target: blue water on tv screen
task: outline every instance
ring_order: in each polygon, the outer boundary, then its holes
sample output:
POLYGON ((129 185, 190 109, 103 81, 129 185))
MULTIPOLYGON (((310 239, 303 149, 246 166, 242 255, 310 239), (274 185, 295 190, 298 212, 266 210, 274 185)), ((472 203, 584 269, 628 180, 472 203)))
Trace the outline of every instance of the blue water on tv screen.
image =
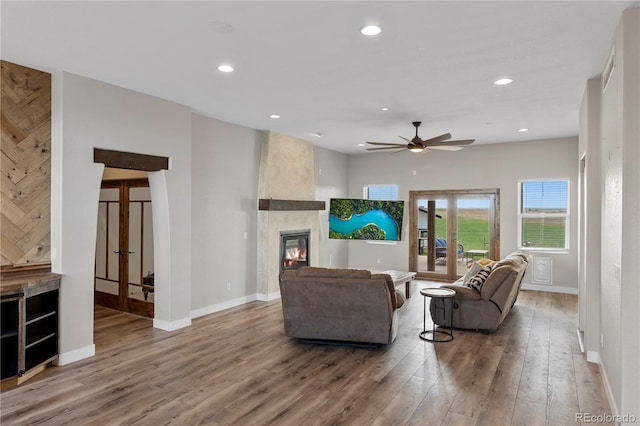
POLYGON ((340 199, 330 199, 329 232, 330 239, 375 240, 389 240, 396 241, 401 239, 403 220, 404 201, 367 200, 355 199, 340 199))

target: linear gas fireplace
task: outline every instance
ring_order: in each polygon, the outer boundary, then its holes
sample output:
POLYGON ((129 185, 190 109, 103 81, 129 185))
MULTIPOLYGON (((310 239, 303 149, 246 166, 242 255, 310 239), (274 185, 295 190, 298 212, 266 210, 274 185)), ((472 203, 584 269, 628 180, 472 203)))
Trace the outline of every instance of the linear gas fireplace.
POLYGON ((292 269, 298 269, 303 266, 310 266, 309 247, 310 230, 297 230, 295 231, 280 231, 281 248, 280 265, 280 271, 292 269))

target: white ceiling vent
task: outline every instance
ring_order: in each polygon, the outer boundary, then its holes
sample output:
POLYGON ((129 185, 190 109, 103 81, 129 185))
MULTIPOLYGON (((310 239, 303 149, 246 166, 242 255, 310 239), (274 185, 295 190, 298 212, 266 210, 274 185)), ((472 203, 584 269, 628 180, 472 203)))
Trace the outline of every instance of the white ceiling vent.
POLYGON ((615 46, 611 52, 609 56, 608 60, 603 72, 602 79, 602 92, 605 91, 609 83, 615 68, 615 46))

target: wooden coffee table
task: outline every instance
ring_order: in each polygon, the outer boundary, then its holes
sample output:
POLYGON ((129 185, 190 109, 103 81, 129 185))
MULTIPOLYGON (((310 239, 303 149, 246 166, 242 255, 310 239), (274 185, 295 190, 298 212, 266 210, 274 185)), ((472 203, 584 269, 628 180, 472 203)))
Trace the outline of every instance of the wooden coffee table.
POLYGON ((392 279, 395 287, 404 284, 405 284, 405 297, 408 298, 410 297, 410 285, 411 281, 415 278, 417 272, 411 272, 392 270, 383 270, 385 271, 377 270, 371 270, 372 273, 381 274, 388 274, 392 279))

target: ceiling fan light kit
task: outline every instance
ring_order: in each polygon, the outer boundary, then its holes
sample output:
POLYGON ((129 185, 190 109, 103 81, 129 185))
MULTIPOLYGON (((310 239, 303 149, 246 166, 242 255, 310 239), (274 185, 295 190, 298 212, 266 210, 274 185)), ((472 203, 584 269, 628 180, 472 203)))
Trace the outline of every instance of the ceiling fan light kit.
POLYGON ((464 146, 469 145, 475 141, 474 139, 462 140, 448 140, 452 137, 450 133, 446 133, 426 140, 421 139, 418 135, 418 129, 421 124, 418 120, 411 123, 415 128, 416 133, 414 138, 410 140, 404 137, 398 136, 409 143, 402 144, 379 142, 366 142, 367 144, 381 146, 373 148, 367 148, 368 151, 381 150, 388 150, 393 149, 399 152, 406 150, 416 153, 425 153, 432 149, 450 151, 456 151, 461 150, 464 146))

